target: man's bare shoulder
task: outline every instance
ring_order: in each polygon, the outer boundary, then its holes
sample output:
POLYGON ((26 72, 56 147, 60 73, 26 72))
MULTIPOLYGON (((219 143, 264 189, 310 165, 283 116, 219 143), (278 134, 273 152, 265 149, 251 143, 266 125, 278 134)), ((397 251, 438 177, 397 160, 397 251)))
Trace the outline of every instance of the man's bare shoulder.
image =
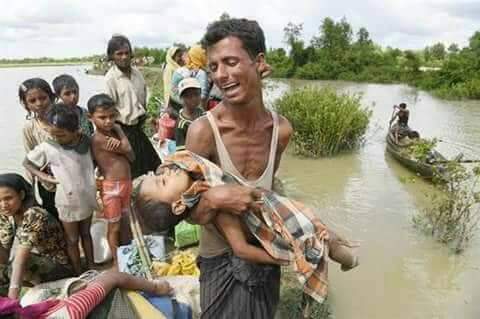
POLYGON ((290 138, 293 133, 293 128, 291 124, 288 120, 288 119, 281 115, 279 115, 279 141, 286 146, 286 145, 290 139, 290 138))
POLYGON ((202 116, 194 121, 192 123, 189 127, 187 133, 185 146, 187 150, 191 151, 209 159, 215 144, 213 132, 209 122, 206 116, 202 116))

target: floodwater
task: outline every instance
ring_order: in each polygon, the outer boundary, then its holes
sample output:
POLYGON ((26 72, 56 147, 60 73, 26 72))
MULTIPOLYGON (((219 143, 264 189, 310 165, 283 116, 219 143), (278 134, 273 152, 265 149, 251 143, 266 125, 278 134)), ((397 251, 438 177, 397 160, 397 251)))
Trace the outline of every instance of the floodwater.
MULTIPOLYGON (((391 115, 393 105, 403 102, 407 103, 411 111, 410 126, 418 130, 424 137, 440 137, 439 150, 450 158, 462 151, 466 158, 480 158, 480 101, 453 102, 437 99, 426 93, 403 85, 360 84, 346 82, 296 81, 271 81, 266 96, 267 103, 292 87, 308 85, 332 86, 343 92, 361 93, 363 105, 372 109, 373 114, 365 145, 356 151, 331 158, 312 160, 285 155, 280 170, 280 175, 289 194, 304 201, 317 208, 323 220, 336 231, 362 244, 358 251, 362 265, 349 273, 342 273, 337 264, 330 264, 330 303, 334 318, 342 319, 405 318, 480 318, 480 238, 475 239, 463 254, 455 255, 448 249, 412 227, 411 216, 428 205, 424 194, 431 192, 432 187, 402 167, 385 153, 385 139, 387 123, 391 115)), ((18 103, 17 89, 22 80, 36 76, 42 77, 49 81, 62 72, 71 74, 79 81, 82 107, 91 95, 103 89, 102 77, 84 75, 85 66, 63 67, 22 68, 0 69, 0 92, 2 97, 0 122, 1 144, 0 172, 21 171, 21 162, 24 155, 21 140, 21 130, 26 113, 18 103)))

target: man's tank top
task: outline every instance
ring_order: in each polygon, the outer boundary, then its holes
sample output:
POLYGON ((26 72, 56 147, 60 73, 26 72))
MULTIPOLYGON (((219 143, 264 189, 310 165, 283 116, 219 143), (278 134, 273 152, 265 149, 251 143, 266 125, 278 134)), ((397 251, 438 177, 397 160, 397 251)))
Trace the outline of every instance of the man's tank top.
MULTIPOLYGON (((224 144, 214 118, 210 112, 207 112, 206 115, 213 132, 216 146, 216 148, 222 170, 238 177, 240 181, 246 185, 253 187, 259 187, 271 190, 273 182, 275 159, 278 142, 278 117, 275 112, 271 112, 273 121, 272 139, 270 145, 270 151, 267 166, 262 175, 256 180, 251 181, 246 179, 242 176, 234 165, 224 144)), ((217 256, 230 251, 231 249, 226 240, 213 223, 202 226, 199 253, 202 257, 210 257, 217 256)))

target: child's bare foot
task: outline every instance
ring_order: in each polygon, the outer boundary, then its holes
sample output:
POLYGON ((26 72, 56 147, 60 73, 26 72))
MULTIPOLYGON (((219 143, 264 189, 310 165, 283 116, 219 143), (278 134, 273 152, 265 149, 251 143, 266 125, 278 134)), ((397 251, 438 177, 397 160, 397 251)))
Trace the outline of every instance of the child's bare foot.
POLYGON ((346 271, 348 271, 358 266, 359 264, 359 260, 358 256, 355 256, 354 259, 353 263, 351 265, 347 265, 343 264, 341 266, 341 270, 345 272, 346 271))
POLYGON ((157 295, 172 295, 173 293, 173 289, 167 281, 163 280, 153 280, 154 288, 154 289, 153 293, 157 295))

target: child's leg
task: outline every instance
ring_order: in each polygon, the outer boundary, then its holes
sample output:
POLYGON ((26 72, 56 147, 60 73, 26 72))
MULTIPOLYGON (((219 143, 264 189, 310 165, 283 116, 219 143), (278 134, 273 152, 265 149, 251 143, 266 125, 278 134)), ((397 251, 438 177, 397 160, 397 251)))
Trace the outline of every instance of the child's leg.
POLYGON ((94 263, 93 250, 93 246, 92 239, 90 231, 91 223, 91 216, 79 222, 80 228, 80 235, 82 243, 82 246, 84 251, 88 269, 92 269, 95 265, 94 263))
POLYGON ((107 240, 112 254, 114 265, 115 266, 117 266, 117 256, 116 252, 119 245, 120 229, 120 221, 116 221, 118 222, 110 222, 108 223, 107 236, 107 240))
POLYGON ((345 271, 349 270, 359 265, 358 256, 354 255, 349 247, 347 247, 341 244, 341 241, 336 233, 330 230, 329 231, 329 238, 328 242, 329 246, 329 257, 336 262, 341 264, 341 270, 345 271))
POLYGON ((67 245, 67 253, 69 257, 76 275, 79 275, 81 272, 80 253, 78 243, 79 245, 79 222, 68 222, 62 221, 62 224, 65 231, 65 237, 67 245))

